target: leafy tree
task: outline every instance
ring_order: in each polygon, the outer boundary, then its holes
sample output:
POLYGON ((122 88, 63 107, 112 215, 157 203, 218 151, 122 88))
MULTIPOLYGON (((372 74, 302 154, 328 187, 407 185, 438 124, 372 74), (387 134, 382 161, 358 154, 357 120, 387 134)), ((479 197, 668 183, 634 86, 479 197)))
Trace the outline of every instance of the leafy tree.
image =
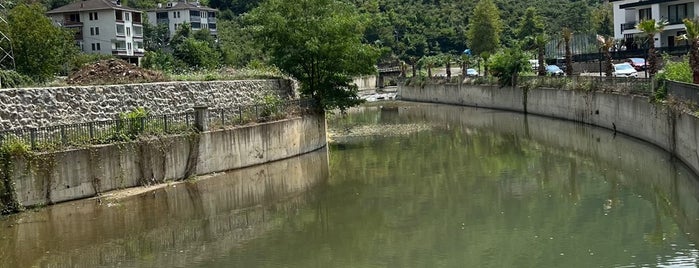
POLYGON ((685 18, 683 21, 685 28, 686 34, 682 35, 679 39, 686 40, 690 43, 689 62, 690 67, 691 65, 693 83, 699 84, 699 19, 689 19, 685 18))
POLYGON ((170 53, 163 52, 162 49, 158 51, 146 51, 143 59, 141 64, 145 68, 163 71, 172 72, 176 70, 185 68, 184 63, 174 58, 174 56, 170 53))
POLYGON ((614 46, 615 42, 614 38, 612 36, 606 37, 599 35, 596 36, 596 37, 601 50, 604 53, 605 57, 605 75, 610 77, 611 76, 612 76, 613 69, 611 52, 611 48, 614 46))
POLYGON ((419 65, 424 66, 427 70, 429 79, 430 78, 432 77, 432 69, 440 65, 440 61, 439 57, 435 56, 426 56, 422 58, 421 58, 419 62, 419 65))
POLYGON ((300 81, 302 94, 318 99, 324 109, 338 109, 343 110, 362 102, 357 95, 357 87, 350 84, 352 77, 376 72, 374 65, 378 57, 378 50, 370 45, 362 43, 363 35, 365 29, 360 16, 352 5, 333 0, 299 0, 295 1, 277 0, 270 0, 263 3, 249 14, 256 25, 258 41, 271 53, 271 62, 300 81))
POLYGON ((592 23, 596 32, 601 35, 606 36, 610 36, 614 34, 613 21, 613 6, 608 3, 599 6, 595 9, 592 10, 592 23))
POLYGON ((38 82, 44 82, 50 79, 63 68, 64 63, 68 62, 71 57, 77 53, 77 48, 74 43, 73 37, 73 33, 67 30, 54 26, 48 18, 44 15, 44 11, 42 7, 38 5, 18 5, 9 12, 7 19, 8 24, 0 24, 0 30, 11 38, 15 56, 16 70, 20 73, 28 76, 38 82))
POLYGON ((642 32, 646 35, 646 41, 648 45, 648 72, 651 77, 656 74, 658 70, 658 57, 655 50, 655 35, 661 33, 664 29, 668 22, 662 21, 656 21, 653 19, 641 21, 637 26, 636 24, 636 29, 642 32))
POLYGON ((470 42, 471 49, 478 55, 485 53, 494 53, 500 44, 500 34, 502 30, 502 24, 498 10, 498 9, 492 0, 480 0, 476 6, 473 13, 467 34, 470 42))
POLYGON ((169 30, 167 24, 161 24, 153 25, 149 23, 145 23, 143 26, 143 32, 144 44, 145 50, 150 51, 156 51, 165 48, 169 41, 169 30))
POLYGON ((490 57, 490 61, 488 64, 491 70, 498 79, 501 86, 516 86, 518 79, 520 73, 528 69, 529 67, 527 56, 521 48, 519 44, 515 43, 513 47, 502 49, 490 57))
POLYGON ((188 65, 195 68, 210 69, 218 66, 220 59, 220 54, 205 41, 201 41, 193 38, 187 38, 174 48, 173 55, 174 56, 188 65))
POLYGON ((245 66, 253 60, 263 60, 263 54, 260 48, 255 42, 252 32, 249 27, 243 27, 241 22, 238 19, 230 21, 218 21, 218 32, 219 46, 221 50, 224 64, 234 66, 245 66))
POLYGON ((533 7, 527 8, 523 17, 522 18, 516 31, 517 38, 521 40, 531 36, 535 36, 544 33, 544 27, 543 18, 537 14, 537 10, 533 7))

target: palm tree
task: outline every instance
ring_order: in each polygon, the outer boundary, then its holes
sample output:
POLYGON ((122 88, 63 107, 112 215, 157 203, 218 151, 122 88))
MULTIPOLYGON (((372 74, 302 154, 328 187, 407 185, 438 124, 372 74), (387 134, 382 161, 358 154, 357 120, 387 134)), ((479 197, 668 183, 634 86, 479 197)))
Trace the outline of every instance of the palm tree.
POLYGON ((690 44, 689 62, 692 69, 693 75, 693 83, 699 84, 699 17, 692 20, 685 18, 683 21, 685 28, 686 33, 678 38, 682 40, 687 40, 690 44))
POLYGON ((636 29, 642 32, 647 35, 646 41, 648 45, 648 71, 651 76, 655 75, 658 70, 658 60, 657 56, 655 52, 655 35, 661 33, 664 29, 665 25, 668 23, 664 21, 656 21, 652 19, 641 21, 637 26, 636 24, 636 29))
POLYGON ((467 69, 468 69, 471 62, 471 56, 467 54, 462 54, 461 56, 456 58, 457 62, 459 63, 461 67, 462 77, 466 77, 467 75, 467 69))
POLYGON ((604 52, 605 56, 605 68, 606 66, 605 75, 608 76, 612 76, 613 68, 612 63, 611 48, 615 45, 615 41, 613 37, 606 37, 606 38, 601 35, 597 35, 597 40, 600 46, 600 49, 604 52))
POLYGON ((545 47, 549 39, 548 35, 542 33, 534 36, 531 36, 531 40, 533 45, 537 52, 538 65, 538 69, 537 71, 539 76, 546 76, 545 61, 544 63, 545 55, 545 47))
POLYGON ((565 56, 566 66, 565 71, 567 76, 571 76, 573 72, 572 61, 572 53, 570 44, 573 37, 573 30, 567 27, 562 28, 561 36, 562 40, 565 46, 565 56))
POLYGON ((421 65, 423 65, 426 69, 427 67, 428 74, 428 78, 431 78, 432 76, 432 68, 436 67, 439 63, 439 61, 436 57, 432 56, 426 56, 420 59, 421 65))

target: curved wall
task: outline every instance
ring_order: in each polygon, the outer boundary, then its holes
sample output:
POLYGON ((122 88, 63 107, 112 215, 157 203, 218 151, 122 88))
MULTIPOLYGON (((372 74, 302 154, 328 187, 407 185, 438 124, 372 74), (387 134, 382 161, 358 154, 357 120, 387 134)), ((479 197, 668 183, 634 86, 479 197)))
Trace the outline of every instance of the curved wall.
MULTIPOLYGON (((44 153, 28 157, 19 156, 10 160, 12 170, 9 175, 13 185, 13 199, 17 205, 26 206, 42 205, 95 196, 106 191, 186 179, 199 175, 214 173, 266 163, 308 153, 326 147, 326 127, 324 114, 314 114, 279 121, 187 135, 169 136, 133 142, 103 145, 67 151, 44 153)), ((10 204, 0 204, 0 209, 6 208, 10 204)))
POLYGON ((398 93, 402 100, 451 104, 508 110, 575 121, 599 126, 650 142, 671 153, 690 167, 695 173, 699 174, 699 119, 693 115, 677 111, 665 105, 651 103, 646 97, 598 92, 589 92, 539 88, 526 91, 519 88, 457 84, 441 84, 437 85, 412 86, 400 85, 398 93))

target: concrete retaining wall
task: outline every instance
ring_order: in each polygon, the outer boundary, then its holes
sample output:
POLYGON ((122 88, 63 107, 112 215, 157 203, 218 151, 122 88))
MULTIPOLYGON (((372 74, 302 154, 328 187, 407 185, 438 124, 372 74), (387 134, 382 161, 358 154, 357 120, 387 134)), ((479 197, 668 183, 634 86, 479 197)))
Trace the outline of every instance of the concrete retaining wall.
POLYGON ((29 206, 47 204, 94 196, 98 193, 118 189, 184 179, 194 176, 256 165, 299 155, 325 147, 326 143, 326 130, 324 115, 306 115, 301 117, 262 124, 181 136, 164 137, 136 142, 105 145, 69 151, 41 154, 29 157, 18 157, 12 161, 14 169, 9 174, 14 185, 15 200, 22 206, 29 206))
POLYGON ((53 125, 114 119, 121 113, 130 111, 141 106, 152 114, 161 114, 176 113, 190 110, 194 105, 205 105, 211 108, 227 108, 239 105, 251 105, 255 101, 268 94, 276 94, 285 98, 289 96, 295 97, 295 87, 291 80, 277 79, 264 80, 221 81, 199 82, 177 82, 119 85, 99 86, 84 86, 41 88, 0 89, 0 129, 11 129, 29 127, 41 127, 53 125))
POLYGON ((403 100, 452 104, 517 111, 575 121, 599 126, 650 142, 671 153, 690 167, 695 173, 699 174, 699 118, 689 114, 678 112, 664 105, 652 103, 645 97, 597 92, 587 92, 539 88, 526 91, 518 88, 451 84, 449 85, 400 86, 398 93, 403 100))

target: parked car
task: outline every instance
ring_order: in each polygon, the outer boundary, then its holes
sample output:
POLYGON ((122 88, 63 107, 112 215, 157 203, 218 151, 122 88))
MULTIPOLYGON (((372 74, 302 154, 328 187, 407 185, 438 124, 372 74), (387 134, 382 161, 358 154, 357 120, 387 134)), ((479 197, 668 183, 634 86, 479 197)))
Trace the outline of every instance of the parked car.
POLYGON ((474 69, 470 68, 466 70, 466 75, 469 76, 477 76, 480 74, 474 69))
POLYGON ((613 74, 612 72, 613 77, 638 77, 638 72, 629 63, 622 63, 618 64, 613 64, 614 69, 613 74))
POLYGON ((626 62, 630 64, 635 70, 640 71, 641 71, 645 70, 648 66, 647 67, 647 62, 642 58, 630 58, 626 59, 626 62))
POLYGON ((555 65, 550 65, 546 66, 546 71, 547 75, 552 76, 564 76, 565 74, 563 70, 557 66, 555 65))

